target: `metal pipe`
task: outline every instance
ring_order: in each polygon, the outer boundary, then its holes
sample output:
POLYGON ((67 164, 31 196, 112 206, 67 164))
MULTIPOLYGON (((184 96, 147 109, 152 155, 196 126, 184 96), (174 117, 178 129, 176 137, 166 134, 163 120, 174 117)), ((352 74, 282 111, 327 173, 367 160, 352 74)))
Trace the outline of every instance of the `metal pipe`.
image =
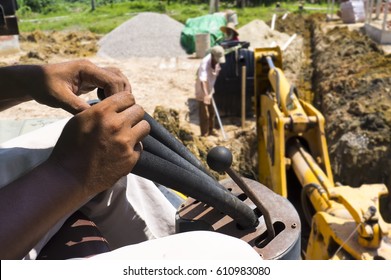
POLYGON ((267 236, 267 240, 271 240, 276 236, 272 221, 271 216, 268 210, 263 204, 261 199, 244 181, 232 168, 228 168, 226 171, 227 173, 231 178, 247 196, 255 205, 260 210, 264 217, 265 222, 268 234, 267 236))
POLYGON ((291 160, 293 169, 298 179, 303 187, 309 185, 316 185, 321 187, 325 192, 320 192, 316 191, 311 193, 309 197, 311 201, 314 206, 316 211, 326 211, 331 207, 331 203, 328 197, 328 193, 329 189, 333 187, 331 183, 325 174, 317 164, 309 153, 306 152, 296 138, 296 142, 291 142, 287 147, 287 155, 291 160))
POLYGON ((216 115, 220 128, 221 129, 224 140, 227 140, 228 139, 223 126, 222 123, 218 110, 218 109, 214 100, 213 96, 212 95, 211 101, 216 114, 216 115))

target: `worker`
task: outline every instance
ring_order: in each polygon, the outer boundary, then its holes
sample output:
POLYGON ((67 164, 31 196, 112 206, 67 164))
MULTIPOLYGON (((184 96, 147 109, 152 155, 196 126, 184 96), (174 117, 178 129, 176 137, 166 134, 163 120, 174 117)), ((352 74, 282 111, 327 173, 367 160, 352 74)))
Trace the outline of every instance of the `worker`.
POLYGON ((215 129, 215 121, 216 113, 213 106, 212 100, 214 91, 214 85, 218 75, 221 69, 220 64, 225 63, 225 55, 223 47, 218 45, 211 48, 210 53, 203 58, 197 71, 197 74, 195 86, 195 97, 198 102, 199 112, 199 121, 201 136, 208 136, 210 135, 217 136, 218 134, 215 129))
MULTIPOLYGON (((185 246, 185 241, 198 245, 190 251, 199 250, 198 255, 224 258, 224 254, 233 256, 238 253, 246 259, 259 259, 248 244, 238 239, 219 234, 195 232, 190 234, 171 236, 174 226, 175 210, 153 183, 130 173, 142 153, 141 140, 150 132, 149 124, 143 120, 144 111, 135 101, 129 81, 117 68, 101 68, 86 60, 77 60, 63 63, 42 65, 21 65, 0 67, 0 108, 5 109, 28 100, 34 99, 43 104, 64 109, 75 115, 69 118, 18 137, 0 145, 0 252, 0 259, 35 259, 63 227, 75 211, 81 211, 96 223, 98 229, 110 245, 108 252, 93 252, 85 257, 115 258, 120 253, 122 258, 136 259, 138 253, 141 259, 150 258, 177 257, 184 251, 174 253, 173 244, 185 246), (77 96, 92 90, 97 87, 102 88, 107 98, 93 107, 77 96), (144 250, 145 246, 155 246, 156 251, 144 250), (151 245, 142 242, 151 239, 158 239, 151 245), (232 243, 233 247, 222 249, 228 245, 232 243), (215 251, 207 252, 208 248, 215 251)), ((83 238, 67 243, 69 247, 83 238)), ((79 254, 67 258, 79 258, 79 254)))
POLYGON ((228 22, 226 26, 224 26, 220 27, 220 29, 224 34, 224 41, 239 41, 239 34, 235 27, 234 23, 230 22, 228 22))

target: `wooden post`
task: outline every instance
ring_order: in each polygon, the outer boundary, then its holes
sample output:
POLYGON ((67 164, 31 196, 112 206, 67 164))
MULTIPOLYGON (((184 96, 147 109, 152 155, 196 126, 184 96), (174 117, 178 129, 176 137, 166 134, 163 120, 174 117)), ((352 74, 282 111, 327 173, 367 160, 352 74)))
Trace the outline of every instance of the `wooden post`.
POLYGON ((379 19, 381 4, 382 6, 382 0, 377 0, 376 3, 376 18, 377 20, 379 19))
POLYGON ((275 14, 273 14, 271 25, 271 30, 274 30, 275 28, 275 24, 277 15, 275 14))
POLYGON ((246 66, 242 66, 242 82, 241 101, 241 123, 243 129, 245 127, 246 111, 246 66))
POLYGON ((212 14, 219 11, 219 0, 210 0, 209 3, 209 13, 212 14))
POLYGON ((389 6, 389 1, 391 0, 387 0, 386 3, 384 10, 384 16, 383 20, 382 31, 388 30, 387 29, 387 18, 389 6))

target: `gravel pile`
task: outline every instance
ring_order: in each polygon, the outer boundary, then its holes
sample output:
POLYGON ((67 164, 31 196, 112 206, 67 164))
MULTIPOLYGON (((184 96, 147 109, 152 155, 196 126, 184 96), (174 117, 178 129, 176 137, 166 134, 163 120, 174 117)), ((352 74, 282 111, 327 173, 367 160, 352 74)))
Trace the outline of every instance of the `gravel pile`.
POLYGON ((250 42, 250 49, 259 48, 271 47, 275 43, 281 47, 287 42, 290 36, 287 34, 279 32, 275 30, 271 30, 271 28, 264 22, 260 20, 254 20, 249 23, 238 29, 239 35, 240 40, 250 42))
MULTIPOLYGON (((258 20, 254 20, 238 29, 240 41, 246 41, 250 43, 249 49, 253 50, 256 48, 265 48, 278 45, 282 49, 289 40, 291 36, 285 33, 280 32, 276 30, 272 30, 264 21, 258 20)), ((297 35, 282 54, 283 64, 283 69, 290 82, 294 84, 298 81, 298 77, 304 56, 303 49, 303 39, 301 36, 297 35)))
POLYGON ((98 42, 99 48, 97 55, 103 57, 108 57, 116 59, 124 59, 134 57, 174 57, 187 55, 180 45, 180 35, 184 25, 178 22, 166 15, 162 14, 146 12, 147 13, 140 13, 124 23, 105 36, 98 42))

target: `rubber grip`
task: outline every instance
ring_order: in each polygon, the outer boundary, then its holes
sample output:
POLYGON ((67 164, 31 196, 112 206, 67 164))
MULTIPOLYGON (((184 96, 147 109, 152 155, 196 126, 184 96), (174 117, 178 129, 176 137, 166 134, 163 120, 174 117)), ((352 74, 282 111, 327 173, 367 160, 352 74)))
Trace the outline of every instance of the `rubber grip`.
POLYGON ((147 113, 145 113, 144 118, 150 125, 151 127, 150 135, 163 144, 182 157, 195 166, 208 175, 212 177, 210 173, 194 154, 193 154, 178 140, 166 129, 154 119, 147 113))
POLYGON ((231 193, 224 188, 215 180, 209 180, 208 175, 200 176, 171 162, 154 155, 147 151, 143 151, 135 167, 133 168, 132 173, 173 189, 207 204, 228 215, 242 227, 247 228, 255 227, 258 223, 257 217, 251 208, 231 193))

